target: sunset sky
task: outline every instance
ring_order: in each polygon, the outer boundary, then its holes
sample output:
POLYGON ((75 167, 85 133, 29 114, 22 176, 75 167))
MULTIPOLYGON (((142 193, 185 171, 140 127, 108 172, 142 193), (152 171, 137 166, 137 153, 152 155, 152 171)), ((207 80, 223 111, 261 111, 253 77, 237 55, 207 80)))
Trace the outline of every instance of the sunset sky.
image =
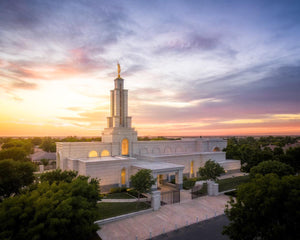
POLYGON ((121 75, 125 80, 125 88, 129 90, 129 115, 133 117, 133 124, 140 136, 151 135, 177 136, 182 135, 204 136, 209 135, 300 135, 300 1, 261 1, 224 1, 177 1, 173 0, 149 1, 118 1, 82 0, 58 1, 0 0, 0 136, 99 136, 106 125, 106 118, 109 114, 109 90, 113 89, 113 81, 117 76, 117 60, 121 65, 121 75))

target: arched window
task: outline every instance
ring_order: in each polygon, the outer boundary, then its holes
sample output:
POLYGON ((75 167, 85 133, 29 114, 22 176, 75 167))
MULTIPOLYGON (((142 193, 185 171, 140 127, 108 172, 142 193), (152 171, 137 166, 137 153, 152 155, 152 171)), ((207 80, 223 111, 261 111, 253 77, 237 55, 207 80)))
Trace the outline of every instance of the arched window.
POLYGON ((91 151, 89 152, 89 156, 90 158, 94 157, 98 157, 98 153, 95 151, 91 151))
POLYGON ((190 173, 191 175, 194 174, 194 161, 191 161, 190 166, 190 173))
POLYGON ((121 184, 124 185, 126 184, 126 170, 124 167, 121 172, 121 184))
POLYGON ((128 139, 123 139, 122 142, 122 155, 129 155, 129 143, 128 139))
POLYGON ((110 152, 107 150, 103 150, 101 153, 101 157, 110 156, 110 152))
POLYGON ((219 152, 220 150, 220 148, 218 147, 216 147, 212 150, 215 152, 219 152))

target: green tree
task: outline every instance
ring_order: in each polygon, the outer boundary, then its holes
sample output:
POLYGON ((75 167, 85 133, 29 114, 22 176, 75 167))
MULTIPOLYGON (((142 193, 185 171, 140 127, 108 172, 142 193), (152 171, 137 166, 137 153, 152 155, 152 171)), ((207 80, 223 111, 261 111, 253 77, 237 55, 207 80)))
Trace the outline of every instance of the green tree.
POLYGON ((56 145, 54 141, 54 140, 49 137, 45 137, 47 138, 44 138, 40 146, 44 151, 49 152, 56 152, 56 145))
POLYGON ((130 178, 132 187, 138 192, 138 199, 140 199, 140 194, 142 193, 146 193, 151 191, 151 187, 155 184, 155 180, 152 175, 152 171, 148 169, 141 169, 143 170, 139 170, 136 174, 131 176, 130 178))
POLYGON ((40 137, 35 137, 31 139, 31 143, 36 146, 40 145, 42 142, 42 138, 40 137))
POLYGON ((57 184, 50 185, 49 182, 44 182, 37 185, 36 189, 14 197, 6 199, 0 204, 0 239, 34 239, 38 240, 46 239, 65 240, 88 239, 99 228, 94 222, 97 218, 97 202, 99 199, 99 185, 97 180, 93 179, 89 182, 87 177, 78 177, 69 183, 63 181, 57 184))
POLYGON ((274 155, 274 156, 283 155, 284 153, 283 149, 280 147, 275 147, 273 151, 274 155))
POLYGON ((249 145, 245 144, 240 147, 241 157, 242 170, 246 172, 249 172, 252 167, 257 165, 258 163, 262 161, 260 157, 261 150, 260 147, 259 147, 255 145, 249 145))
POLYGON ((280 177, 294 174, 294 171, 292 167, 284 163, 277 161, 263 161, 256 166, 252 167, 250 171, 250 176, 253 177, 257 174, 265 175, 271 173, 277 174, 280 177))
POLYGON ((230 138, 229 140, 228 138, 227 146, 224 150, 226 153, 226 158, 229 159, 239 159, 237 160, 241 159, 239 147, 238 142, 239 141, 235 138, 230 138))
POLYGON ((226 208, 225 213, 230 221, 229 225, 224 227, 223 234, 228 235, 232 240, 272 239, 300 239, 300 234, 299 230, 300 220, 299 216, 300 212, 300 176, 286 176, 281 178, 275 174, 268 174, 264 176, 258 175, 248 183, 243 184, 238 187, 236 201, 232 197, 226 208))
POLYGON ((20 189, 33 183, 34 179, 35 179, 34 176, 33 172, 35 171, 35 166, 31 162, 27 162, 15 161, 11 159, 7 159, 9 160, 1 160, 0 163, 0 196, 3 198, 9 197, 14 194, 18 194, 20 191, 20 189))
POLYGON ((271 148, 267 147, 266 147, 261 151, 259 153, 259 160, 261 161, 265 161, 272 160, 274 155, 273 156, 273 152, 271 148))
POLYGON ((221 174, 225 173, 224 168, 217 163, 211 160, 209 160, 205 163, 204 167, 200 167, 198 171, 200 176, 204 179, 207 180, 217 180, 217 176, 218 178, 221 174))
POLYGON ((2 149, 0 152, 0 160, 7 159, 12 159, 18 161, 16 160, 23 161, 28 161, 27 154, 25 150, 23 148, 19 147, 10 147, 12 148, 2 149))
POLYGON ((56 169, 56 170, 49 172, 43 173, 40 177, 40 181, 43 182, 49 182, 49 184, 51 184, 55 182, 66 182, 70 183, 77 177, 78 173, 75 171, 63 171, 60 169, 56 169))
POLYGON ((25 150, 26 154, 34 153, 33 152, 33 145, 30 140, 24 139, 11 139, 2 145, 2 149, 17 148, 21 148, 25 150))
POLYGON ((42 159, 39 161, 43 164, 41 165, 47 166, 49 163, 49 159, 42 159))
POLYGON ((300 147, 296 147, 294 148, 289 148, 286 152, 286 158, 285 156, 282 160, 284 163, 288 164, 294 168, 296 172, 299 172, 300 170, 300 147))

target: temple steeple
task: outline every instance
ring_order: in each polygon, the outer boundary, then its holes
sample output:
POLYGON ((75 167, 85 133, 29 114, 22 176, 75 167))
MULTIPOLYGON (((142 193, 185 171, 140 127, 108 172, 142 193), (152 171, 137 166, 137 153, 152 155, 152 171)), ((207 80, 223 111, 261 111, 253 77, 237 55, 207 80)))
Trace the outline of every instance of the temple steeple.
POLYGON ((114 81, 114 89, 110 91, 110 115, 107 119, 107 126, 102 133, 102 142, 108 143, 112 143, 112 156, 120 155, 127 156, 133 156, 133 143, 137 141, 137 132, 131 126, 131 117, 128 116, 128 90, 124 89, 124 80, 120 76, 121 68, 118 62, 118 77, 114 81))
POLYGON ((110 128, 122 127, 125 128, 131 128, 131 117, 128 117, 128 90, 124 89, 124 81, 125 80, 120 77, 121 67, 120 69, 120 64, 118 62, 118 76, 114 81, 114 86, 115 86, 113 90, 111 90, 110 97, 110 117, 107 118, 107 127, 110 128))

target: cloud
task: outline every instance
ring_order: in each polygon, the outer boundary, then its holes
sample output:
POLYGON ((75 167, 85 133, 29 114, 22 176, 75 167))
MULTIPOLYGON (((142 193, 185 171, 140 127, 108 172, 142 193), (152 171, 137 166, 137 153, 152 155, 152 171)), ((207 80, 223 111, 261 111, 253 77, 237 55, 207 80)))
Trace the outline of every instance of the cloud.
POLYGON ((22 80, 17 80, 19 81, 15 81, 12 83, 12 87, 14 88, 27 89, 25 90, 31 89, 29 90, 35 89, 37 88, 37 84, 34 83, 30 83, 22 80))
MULTIPOLYGON (((174 122, 191 122, 196 120, 201 123, 209 122, 213 125, 221 125, 225 128, 230 124, 236 126, 246 124, 264 124, 272 116, 286 116, 290 117, 299 114, 300 110, 298 104, 300 101, 300 87, 299 83, 300 71, 300 66, 284 66, 276 68, 267 68, 268 71, 261 76, 259 75, 249 82, 241 80, 242 84, 237 81, 239 77, 242 79, 250 73, 246 70, 240 71, 240 75, 236 73, 232 74, 234 81, 229 78, 230 74, 224 78, 218 77, 209 81, 205 81, 190 85, 186 88, 167 91, 157 88, 143 88, 130 91, 129 100, 130 111, 133 115, 135 120, 140 123, 167 123, 171 120, 174 122)), ((286 121, 281 117, 272 117, 278 122, 286 121)), ((262 68, 261 65, 257 70, 262 68)))
POLYGON ((220 39, 219 37, 211 36, 212 37, 207 36, 203 36, 199 34, 195 33, 190 33, 190 34, 174 36, 169 36, 167 41, 166 41, 154 51, 155 54, 170 53, 183 53, 187 52, 204 51, 210 51, 216 49, 221 44, 220 39))
MULTIPOLYGON (((85 110, 87 111, 83 111, 77 112, 76 116, 71 117, 67 116, 62 116, 58 117, 59 119, 66 120, 73 124, 76 123, 80 124, 91 125, 94 123, 100 124, 106 123, 106 119, 108 112, 109 111, 99 110, 85 110)), ((67 108, 70 109, 72 111, 77 111, 76 108, 67 108)))

